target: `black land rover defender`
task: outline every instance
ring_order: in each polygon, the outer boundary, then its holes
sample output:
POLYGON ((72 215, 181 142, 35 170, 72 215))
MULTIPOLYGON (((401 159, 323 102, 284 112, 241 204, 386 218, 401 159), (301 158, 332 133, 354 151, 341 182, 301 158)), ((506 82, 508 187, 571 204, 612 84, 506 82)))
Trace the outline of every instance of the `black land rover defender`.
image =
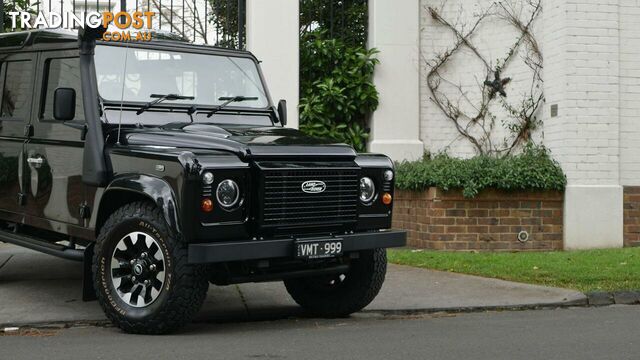
POLYGON ((0 240, 71 260, 85 261, 84 300, 98 299, 108 318, 128 333, 168 333, 189 321, 202 305, 210 282, 216 285, 283 280, 293 299, 315 316, 342 317, 360 310, 372 301, 381 288, 386 272, 386 248, 405 245, 406 233, 390 230, 394 184, 393 163, 383 155, 357 154, 351 147, 308 137, 287 127, 286 103, 273 106, 256 59, 248 52, 227 50, 166 39, 142 43, 115 43, 98 41, 99 31, 75 32, 40 30, 0 35, 0 240))

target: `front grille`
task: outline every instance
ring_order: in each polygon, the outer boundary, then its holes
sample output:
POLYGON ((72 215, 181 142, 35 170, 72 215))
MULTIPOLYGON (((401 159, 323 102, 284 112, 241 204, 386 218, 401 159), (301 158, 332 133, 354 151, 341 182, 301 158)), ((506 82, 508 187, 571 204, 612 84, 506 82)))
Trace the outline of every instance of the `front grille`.
POLYGON ((261 168, 260 184, 262 197, 259 216, 262 228, 278 228, 282 229, 312 226, 344 226, 357 222, 359 169, 352 167, 328 168, 268 168, 261 168), (303 191, 302 187, 305 182, 322 182, 327 186, 322 193, 313 193, 314 188, 323 186, 310 186, 306 188, 310 193, 303 191))

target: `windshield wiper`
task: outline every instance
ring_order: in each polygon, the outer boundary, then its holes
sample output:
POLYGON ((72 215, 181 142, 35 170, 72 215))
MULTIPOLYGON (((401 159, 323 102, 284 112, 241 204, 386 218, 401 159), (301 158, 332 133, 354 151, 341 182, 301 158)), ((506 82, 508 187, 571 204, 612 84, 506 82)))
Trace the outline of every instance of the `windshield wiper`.
POLYGON ((258 100, 258 97, 235 96, 234 96, 232 97, 221 97, 217 100, 224 101, 226 101, 225 102, 217 106, 217 107, 207 114, 207 118, 209 118, 219 111, 223 109, 232 103, 238 102, 249 101, 253 101, 258 100))
POLYGON ((194 100, 196 97, 188 96, 183 96, 175 94, 168 94, 164 95, 160 94, 153 94, 149 97, 157 99, 147 103, 136 112, 137 116, 156 105, 166 100, 172 101, 177 100, 194 100))

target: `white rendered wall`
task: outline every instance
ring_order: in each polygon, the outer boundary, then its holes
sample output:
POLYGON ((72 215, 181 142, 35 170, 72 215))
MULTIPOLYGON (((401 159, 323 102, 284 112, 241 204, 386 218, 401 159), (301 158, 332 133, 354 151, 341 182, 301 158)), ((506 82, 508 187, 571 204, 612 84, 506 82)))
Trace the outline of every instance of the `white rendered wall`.
POLYGON ((298 128, 299 122, 298 112, 299 94, 299 0, 247 0, 247 49, 253 53, 261 62, 262 69, 270 90, 271 97, 276 104, 281 99, 287 100, 288 114, 288 127, 298 128))
POLYGON ((424 154, 424 146, 419 137, 420 133, 419 122, 420 113, 419 66, 419 0, 404 0, 400 1, 384 0, 369 0, 369 46, 379 49, 378 57, 381 63, 376 67, 374 81, 380 94, 380 102, 378 110, 373 114, 371 121, 371 140, 369 146, 370 151, 386 154, 395 160, 416 160, 424 154))
POLYGON ((623 246, 623 194, 622 187, 615 185, 569 185, 565 191, 564 246, 566 250, 594 249, 599 248, 618 248, 623 246))

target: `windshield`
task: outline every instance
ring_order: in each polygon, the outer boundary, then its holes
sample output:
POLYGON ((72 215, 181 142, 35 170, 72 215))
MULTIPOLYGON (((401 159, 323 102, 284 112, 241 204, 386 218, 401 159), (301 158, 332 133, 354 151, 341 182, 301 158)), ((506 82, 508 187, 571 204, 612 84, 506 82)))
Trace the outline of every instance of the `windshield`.
POLYGON ((225 98, 240 96, 255 98, 247 101, 233 103, 228 106, 261 109, 268 107, 268 100, 254 60, 248 58, 200 54, 171 51, 110 46, 97 46, 95 52, 95 66, 100 96, 105 100, 118 102, 122 99, 126 102, 135 102, 146 103, 153 100, 152 94, 172 94, 194 98, 186 100, 165 100, 163 104, 197 105, 204 107, 213 107, 223 104, 225 98))

